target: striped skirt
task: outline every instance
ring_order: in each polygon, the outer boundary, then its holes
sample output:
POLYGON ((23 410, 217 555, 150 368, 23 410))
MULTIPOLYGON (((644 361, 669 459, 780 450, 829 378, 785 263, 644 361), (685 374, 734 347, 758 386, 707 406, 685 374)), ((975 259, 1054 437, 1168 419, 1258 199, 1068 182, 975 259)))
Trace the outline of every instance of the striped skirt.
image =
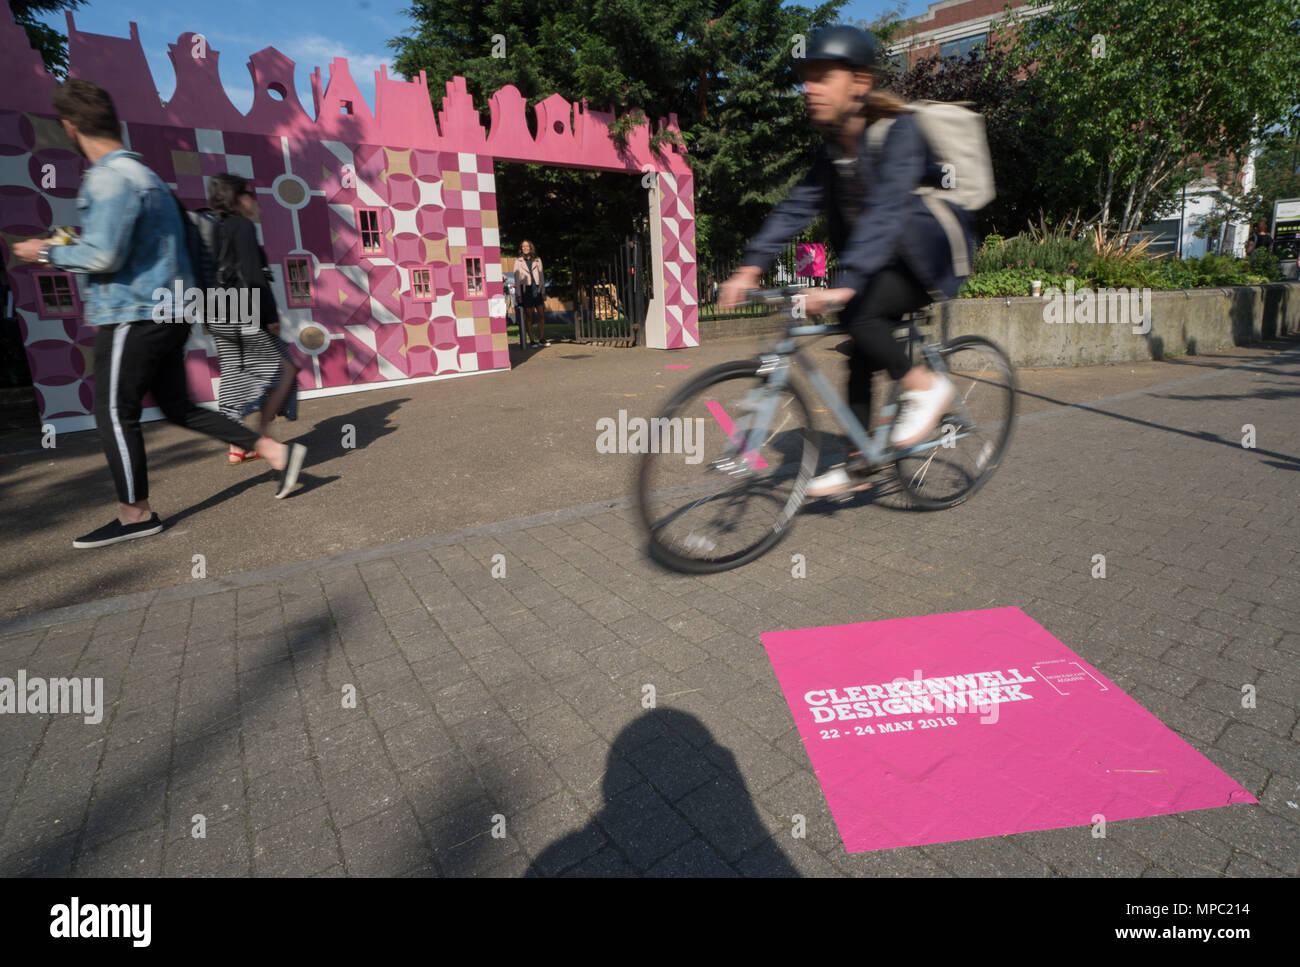
MULTIPOLYGON (((208 325, 218 349, 221 373, 217 400, 219 411, 237 421, 261 408, 267 394, 279 380, 282 360, 291 359, 283 342, 263 329, 251 334, 241 333, 236 325, 210 321, 208 325)), ((277 416, 285 416, 291 420, 297 420, 297 382, 295 378, 293 389, 277 416)))

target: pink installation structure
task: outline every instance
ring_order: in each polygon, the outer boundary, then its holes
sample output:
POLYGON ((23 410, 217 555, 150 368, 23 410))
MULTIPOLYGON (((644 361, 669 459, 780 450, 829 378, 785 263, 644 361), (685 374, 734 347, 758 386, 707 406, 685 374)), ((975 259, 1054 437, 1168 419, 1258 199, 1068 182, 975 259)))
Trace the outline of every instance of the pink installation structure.
MULTIPOLYGON (((492 95, 490 131, 484 130, 461 76, 451 78, 436 119, 425 74, 406 82, 376 72, 376 108, 371 112, 341 57, 333 59, 326 84, 318 66, 311 75, 315 120, 300 105, 293 82, 294 62, 270 46, 252 55, 248 64, 256 96, 247 116, 233 107, 218 77, 218 54, 200 34, 184 33, 168 48, 178 84, 170 101, 161 104, 133 22, 128 38, 83 33, 68 14, 70 76, 91 80, 110 91, 123 124, 123 139, 193 208, 205 203, 208 177, 226 170, 250 178, 258 193, 261 238, 271 263, 284 338, 303 367, 300 389, 305 397, 510 368, 493 159, 632 173, 644 177, 651 219, 653 299, 647 309, 646 345, 666 349, 699 345, 692 176, 681 149, 650 150, 648 124, 636 127, 621 151, 606 130, 614 116, 552 96, 534 106, 537 136, 529 134, 525 99, 510 85, 492 95)), ((0 238, 43 422, 65 431, 92 427, 92 329, 81 320, 80 277, 18 262, 10 253, 13 242, 78 222, 75 200, 86 162, 71 149, 50 103, 55 83, 13 19, 0 17, 0 238)), ((220 372, 214 344, 196 327, 187 351, 191 392, 198 401, 214 401, 220 372)), ((675 114, 657 124, 660 132, 678 130, 675 114)))

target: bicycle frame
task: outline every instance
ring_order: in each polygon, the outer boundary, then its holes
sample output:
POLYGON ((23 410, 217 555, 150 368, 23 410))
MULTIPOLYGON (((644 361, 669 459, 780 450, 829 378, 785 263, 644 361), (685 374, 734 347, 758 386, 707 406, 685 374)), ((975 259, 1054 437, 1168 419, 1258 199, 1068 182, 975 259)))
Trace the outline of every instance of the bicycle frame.
MULTIPOLYGON (((883 466, 905 457, 948 445, 969 433, 959 432, 903 449, 895 449, 888 441, 889 430, 898 407, 898 385, 894 382, 888 401, 881 409, 881 419, 874 432, 868 432, 815 365, 800 357, 798 339, 844 331, 839 325, 821 324, 817 325, 790 325, 771 352, 761 355, 757 374, 769 376, 764 386, 750 392, 747 409, 755 414, 755 419, 740 441, 733 439, 720 461, 732 464, 737 455, 755 453, 772 421, 779 393, 790 381, 791 359, 797 364, 814 390, 858 450, 872 467, 883 466)), ((936 343, 922 343, 922 351, 927 363, 935 372, 948 373, 936 343)), ((955 404, 960 421, 966 427, 975 426, 964 401, 960 397, 955 404)), ((922 338, 914 322, 908 321, 909 350, 922 338)), ((751 469, 749 460, 741 456, 746 468, 751 469)))

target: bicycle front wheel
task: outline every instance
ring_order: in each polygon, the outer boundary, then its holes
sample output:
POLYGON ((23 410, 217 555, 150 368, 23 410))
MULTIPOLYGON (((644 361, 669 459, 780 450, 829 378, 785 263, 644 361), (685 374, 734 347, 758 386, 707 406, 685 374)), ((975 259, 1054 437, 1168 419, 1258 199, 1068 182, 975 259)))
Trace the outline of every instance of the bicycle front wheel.
POLYGON ((940 346, 938 351, 957 390, 955 401, 940 425, 937 437, 924 449, 902 457, 893 465, 900 484, 919 508, 934 510, 956 506, 972 496, 989 478, 1001 462, 1009 443, 1015 419, 1016 387, 1014 371, 1006 354, 992 342, 979 336, 961 336, 940 346))
POLYGON ((667 566, 688 573, 712 573, 740 566, 767 552, 788 533, 818 461, 818 443, 805 402, 795 386, 772 387, 756 361, 737 361, 708 369, 676 393, 648 428, 650 439, 642 454, 637 481, 637 503, 653 557, 667 566), (673 440, 685 442, 685 447, 671 446, 673 440))

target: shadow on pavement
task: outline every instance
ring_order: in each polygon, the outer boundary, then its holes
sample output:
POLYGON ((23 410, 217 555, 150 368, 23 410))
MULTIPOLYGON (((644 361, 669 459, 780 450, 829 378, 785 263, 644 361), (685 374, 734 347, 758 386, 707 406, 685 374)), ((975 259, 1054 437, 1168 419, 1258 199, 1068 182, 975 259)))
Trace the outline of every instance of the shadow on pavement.
POLYGON ((654 709, 624 728, 612 743, 602 780, 605 805, 592 822, 552 843, 539 854, 524 875, 531 877, 562 875, 601 876, 669 875, 676 876, 734 876, 736 871, 731 864, 743 855, 747 873, 762 876, 795 876, 799 875, 759 818, 731 751, 716 741, 707 727, 695 716, 675 709, 654 709))
POLYGON ((389 423, 390 418, 403 404, 411 401, 410 397, 388 400, 319 421, 305 434, 296 435, 281 431, 281 438, 287 442, 295 442, 305 445, 308 450, 305 468, 356 450, 362 450, 378 439, 396 431, 397 426, 389 423), (353 446, 345 446, 345 442, 351 442, 353 446))
MULTIPOLYGON (((56 462, 56 456, 48 456, 49 468, 41 468, 42 480, 39 493, 21 500, 10 491, 23 485, 21 480, 12 480, 9 474, 0 474, 0 504, 4 506, 3 523, 7 543, 18 545, 47 531, 64 529, 69 508, 96 505, 103 507, 103 523, 116 513, 116 499, 108 467, 95 437, 91 450, 98 459, 85 470, 70 473, 56 462)), ((198 436, 152 451, 146 435, 146 451, 152 486, 158 472, 175 466, 213 457, 210 441, 198 436)), ((58 562, 48 561, 43 564, 32 558, 16 559, 0 572, 0 584, 19 573, 27 575, 45 569, 58 562)), ((7 461, 10 472, 25 469, 7 461)), ((75 553, 71 546, 71 538, 67 538, 67 554, 75 553)))
MULTIPOLYGON (((1017 390, 1017 395, 1049 402, 1061 407, 1081 410, 1132 424, 1176 434, 1210 443, 1216 443, 1238 450, 1242 450, 1240 437, 1223 437, 1208 431, 1196 431, 1181 429, 1132 416, 1116 413, 1084 403, 1070 403, 1041 394, 1031 393, 1022 388, 1017 390)), ((1252 448, 1252 452, 1300 466, 1300 458, 1269 450, 1252 448)), ((1272 396, 1258 396, 1251 394, 1240 398, 1245 399, 1263 398, 1268 399, 1279 398, 1276 394, 1272 396)), ((1169 397, 1177 399, 1202 399, 1202 397, 1169 397)), ((1217 397, 1203 397, 1211 400, 1217 397)))
MULTIPOLYGON (((106 678, 104 695, 107 745, 116 756, 133 744, 139 749, 124 767, 96 777, 90 807, 71 802, 46 804, 47 812, 61 807, 87 817, 85 828, 56 832, 47 824, 16 826, 14 810, 4 819, 5 855, 0 861, 0 877, 65 875, 98 847, 135 835, 132 851, 148 852, 148 838, 163 838, 174 848, 189 840, 191 801, 176 805, 176 787, 214 781, 214 775, 238 767, 240 743, 272 736, 279 745, 302 724, 296 695, 312 689, 317 702, 327 696, 337 703, 339 681, 352 677, 327 663, 343 657, 340 641, 352 633, 353 614, 362 615, 371 599, 364 586, 339 599, 343 614, 299 618, 278 631, 237 640, 233 618, 229 626, 202 628, 202 639, 186 641, 186 634, 156 636, 146 644, 144 633, 136 633, 131 665, 106 678), (153 702, 146 699, 152 674, 142 673, 134 664, 175 663, 182 677, 190 669, 181 663, 217 652, 237 652, 250 667, 201 673, 177 682, 163 684, 153 702), (160 708, 176 724, 138 736, 139 724, 160 708), (129 683, 131 696, 125 703, 121 689, 129 683), (212 687, 219 677, 223 687, 212 687)), ((65 783, 71 789, 86 777, 68 773, 65 783)))

